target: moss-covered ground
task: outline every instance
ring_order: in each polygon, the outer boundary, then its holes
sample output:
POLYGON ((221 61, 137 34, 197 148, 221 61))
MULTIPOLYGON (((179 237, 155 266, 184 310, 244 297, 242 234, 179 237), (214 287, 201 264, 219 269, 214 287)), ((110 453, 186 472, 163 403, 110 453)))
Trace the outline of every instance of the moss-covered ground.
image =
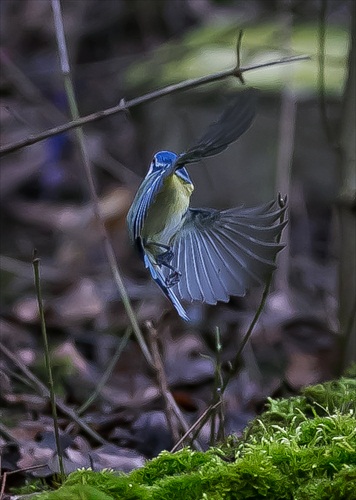
POLYGON ((90 470, 79 470, 69 475, 66 481, 57 491, 45 492, 37 496, 37 500, 106 500, 121 499, 188 500, 202 499, 210 500, 231 499, 356 500, 356 380, 352 378, 342 378, 340 380, 306 388, 300 396, 288 399, 270 400, 266 411, 249 426, 242 439, 230 438, 220 447, 213 448, 204 453, 186 448, 176 453, 163 452, 156 458, 147 462, 145 466, 128 474, 122 474, 111 471, 94 472, 90 470))

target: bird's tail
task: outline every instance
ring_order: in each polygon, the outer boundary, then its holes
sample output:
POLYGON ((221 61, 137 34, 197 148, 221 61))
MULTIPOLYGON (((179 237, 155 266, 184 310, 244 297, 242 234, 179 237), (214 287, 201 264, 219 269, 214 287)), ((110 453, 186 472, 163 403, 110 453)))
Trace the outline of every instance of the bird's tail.
POLYGON ((191 321, 187 314, 176 295, 172 290, 172 289, 166 286, 166 279, 163 275, 158 265, 153 263, 147 253, 144 253, 144 259, 145 267, 149 269, 150 272, 153 279, 161 289, 165 295, 171 302, 177 311, 180 317, 186 321, 191 321))

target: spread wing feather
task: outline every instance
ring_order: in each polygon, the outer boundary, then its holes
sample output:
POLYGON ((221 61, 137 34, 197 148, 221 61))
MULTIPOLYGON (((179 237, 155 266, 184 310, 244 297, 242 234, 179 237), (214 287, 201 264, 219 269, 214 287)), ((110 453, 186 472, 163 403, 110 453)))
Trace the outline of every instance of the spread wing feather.
MULTIPOLYGON (((277 253, 284 247, 275 241, 287 222, 278 222, 284 209, 276 208, 274 202, 254 208, 247 208, 241 207, 223 211, 190 209, 187 214, 183 227, 172 242, 172 248, 174 255, 171 265, 181 273, 180 281, 172 287, 172 291, 180 298, 190 301, 198 301, 214 304, 218 301, 228 301, 231 295, 242 296, 250 285, 263 283, 275 267, 275 260, 277 253)), ((169 270, 162 268, 162 276, 168 276, 169 270)))
POLYGON ((234 96, 217 121, 212 123, 197 143, 179 156, 173 167, 174 169, 178 169, 190 163, 196 162, 204 158, 216 155, 225 150, 228 146, 239 138, 251 125, 255 115, 257 96, 257 90, 250 88, 239 92, 234 96))
POLYGON ((211 273, 208 272, 207 267, 210 263, 207 259, 205 248, 202 245, 199 237, 193 233, 192 237, 193 243, 193 248, 195 257, 198 280, 200 291, 200 301, 204 301, 206 298, 206 302, 210 303, 214 302, 215 298, 214 289, 210 276, 211 273), (205 290, 203 295, 202 290, 205 290))

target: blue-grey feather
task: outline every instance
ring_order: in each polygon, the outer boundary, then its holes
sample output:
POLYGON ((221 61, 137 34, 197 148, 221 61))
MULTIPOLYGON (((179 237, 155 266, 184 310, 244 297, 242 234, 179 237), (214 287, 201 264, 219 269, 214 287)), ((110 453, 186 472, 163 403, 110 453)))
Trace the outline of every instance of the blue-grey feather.
MULTIPOLYGON (((179 282, 174 288, 180 298, 191 301, 196 300, 214 304, 218 301, 228 301, 231 295, 242 296, 250 285, 263 283, 275 267, 275 256, 284 247, 275 241, 286 223, 278 223, 284 209, 274 207, 276 203, 272 202, 253 208, 242 207, 221 211, 210 209, 189 209, 182 228, 171 243, 174 255, 172 263, 182 274, 179 282)), ((163 270, 163 275, 168 275, 168 270, 163 270)))

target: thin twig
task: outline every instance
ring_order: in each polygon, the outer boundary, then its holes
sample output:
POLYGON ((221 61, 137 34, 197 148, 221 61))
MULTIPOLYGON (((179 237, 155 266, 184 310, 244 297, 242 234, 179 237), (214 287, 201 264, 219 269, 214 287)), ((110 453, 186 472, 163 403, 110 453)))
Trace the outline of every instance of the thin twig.
MULTIPOLYGON (((268 279, 265 286, 258 309, 257 310, 244 337, 232 363, 230 371, 223 384, 221 388, 221 393, 222 395, 225 391, 231 378, 236 374, 239 368, 240 364, 240 357, 242 352, 246 345, 261 314, 264 308, 269 292, 272 281, 272 273, 268 279)), ((286 198, 279 197, 279 204, 281 208, 284 208, 286 204, 286 198)), ((284 211, 281 216, 281 223, 283 222, 284 216, 284 211)))
MULTIPOLYGON (((92 172, 91 164, 85 142, 82 128, 77 128, 76 134, 83 162, 84 169, 93 205, 93 210, 99 226, 103 240, 105 252, 109 263, 110 268, 119 291, 120 295, 134 332, 143 354, 147 360, 148 364, 152 364, 152 358, 141 331, 122 278, 116 259, 115 253, 111 243, 107 229, 101 216, 98 196, 96 190, 92 172)), ((67 54, 60 0, 52 0, 52 5, 56 35, 62 71, 64 79, 65 88, 73 120, 79 121, 79 114, 73 85, 70 74, 70 68, 67 54)))
POLYGON ((44 347, 45 364, 47 373, 50 396, 51 408, 53 420, 55 441, 56 445, 58 460, 60 474, 62 481, 64 481, 65 475, 63 461, 62 448, 60 444, 58 418, 57 413, 56 400, 51 364, 48 341, 46 327, 44 312, 40 278, 40 259, 36 257, 36 251, 34 251, 34 257, 32 262, 34 273, 34 277, 37 299, 40 319, 42 336, 44 347))
MULTIPOLYGON (((44 464, 35 465, 24 468, 18 469, 12 471, 8 471, 4 472, 2 479, 2 483, 0 493, 0 500, 3 500, 6 485, 7 477, 11 475, 36 470, 46 467, 49 464, 45 463, 42 463, 44 464)), ((1 472, 0 474, 0 479, 1 477, 1 472)), ((18 498, 20 497, 15 497, 18 498)))
POLYGON ((179 438, 179 430, 177 427, 177 421, 174 410, 171 404, 171 400, 166 396, 170 391, 168 385, 166 376, 161 356, 159 351, 158 340, 158 335, 157 331, 153 326, 151 322, 147 321, 146 326, 149 332, 149 339, 153 361, 154 371, 155 369, 159 389, 164 402, 167 421, 174 442, 177 442, 179 438))
POLYGON ((132 332, 132 330, 129 326, 126 331, 113 356, 107 368, 100 379, 93 392, 89 397, 80 407, 77 411, 78 415, 82 414, 96 399, 105 385, 111 375, 113 370, 117 363, 123 351, 126 346, 132 332))
MULTIPOLYGON (((277 189, 290 199, 293 159, 293 155, 295 144, 295 134, 297 114, 297 104, 296 95, 293 89, 294 74, 292 68, 285 77, 281 97, 278 129, 278 147, 276 165, 276 183, 277 189)), ((288 225, 284 228, 282 238, 285 245, 284 251, 279 256, 278 266, 274 274, 274 282, 277 290, 282 290, 288 300, 290 297, 290 292, 288 278, 288 274, 290 262, 290 226, 288 225)), ((293 23, 292 2, 291 0, 284 4, 284 14, 282 20, 282 40, 283 46, 287 50, 291 50, 291 41, 293 30, 293 23)))
MULTIPOLYGON (((196 428, 194 437, 199 433, 206 420, 207 420, 212 412, 214 412, 214 408, 222 404, 222 397, 231 379, 238 371, 240 364, 240 356, 247 343, 260 316, 264 308, 266 300, 268 296, 270 287, 272 282, 272 273, 266 283, 259 306, 253 318, 245 335, 244 336, 239 349, 236 354, 231 366, 229 373, 225 379, 225 381, 221 383, 219 392, 220 400, 215 405, 211 404, 204 413, 205 418, 200 417, 193 427, 196 428)), ((285 208, 287 199, 283 198, 279 195, 278 203, 281 208, 285 208)), ((284 218, 284 213, 283 211, 280 222, 282 223, 284 218)), ((181 438, 180 442, 182 442, 181 438)))
MULTIPOLYGON (((40 395, 44 398, 49 399, 50 395, 48 388, 29 370, 27 366, 22 363, 4 344, 0 342, 0 350, 14 365, 18 367, 21 371, 28 379, 32 381, 40 395)), ((108 444, 106 440, 104 439, 92 429, 77 415, 75 411, 66 405, 60 400, 56 398, 56 405, 59 410, 68 417, 72 420, 84 431, 91 437, 96 441, 101 444, 108 444)))
POLYGON ((216 433, 216 428, 217 412, 213 411, 211 416, 210 439, 210 446, 213 446, 216 441, 222 437, 223 429, 223 422, 222 399, 221 388, 223 384, 222 371, 222 363, 221 356, 222 346, 220 336, 220 331, 218 327, 216 327, 216 331, 215 340, 216 343, 215 348, 216 352, 215 361, 215 368, 214 385, 213 396, 211 406, 214 407, 218 403, 220 403, 218 407, 219 409, 219 419, 218 430, 216 433))
POLYGON ((310 60, 310 56, 291 56, 268 62, 239 68, 234 68, 198 78, 183 81, 148 93, 136 98, 126 101, 122 99, 118 105, 85 116, 47 130, 41 133, 31 135, 25 138, 0 147, 0 155, 4 155, 22 148, 36 143, 55 135, 84 125, 127 110, 128 109, 157 99, 161 97, 181 91, 194 88, 231 77, 241 78, 241 75, 246 72, 288 63, 310 60))
MULTIPOLYGON (((184 432, 188 431, 189 427, 185 419, 174 398, 168 387, 165 391, 165 397, 167 401, 167 403, 172 409, 184 432)), ((192 441, 194 446, 197 450, 202 451, 202 447, 198 441, 193 438, 192 441)), ((148 322, 146 322, 146 326, 149 330, 153 327, 152 323, 148 322)))
POLYGON ((22 376, 15 371, 10 369, 8 366, 3 366, 5 367, 2 367, 3 372, 11 378, 11 381, 17 381, 33 390, 36 390, 36 387, 34 383, 30 380, 23 376, 22 376))
POLYGON ((211 414, 213 412, 218 408, 221 403, 220 401, 213 405, 210 405, 194 423, 185 433, 170 451, 171 451, 171 453, 175 452, 179 447, 191 434, 196 428, 197 426, 201 427, 200 424, 204 425, 204 424, 211 414))

